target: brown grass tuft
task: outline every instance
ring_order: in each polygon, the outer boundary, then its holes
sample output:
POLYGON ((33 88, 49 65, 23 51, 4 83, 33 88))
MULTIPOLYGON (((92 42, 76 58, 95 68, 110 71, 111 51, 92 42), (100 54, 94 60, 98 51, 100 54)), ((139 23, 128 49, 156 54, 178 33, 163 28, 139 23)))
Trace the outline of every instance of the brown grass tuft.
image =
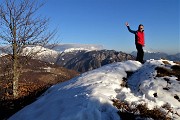
POLYGON ((174 61, 174 63, 178 64, 179 65, 180 65, 180 61, 174 61))
POLYGON ((178 79, 176 80, 180 81, 180 66, 178 65, 174 65, 170 68, 173 70, 168 69, 164 67, 156 67, 155 70, 157 70, 157 74, 156 77, 163 77, 168 76, 172 76, 172 75, 177 77, 178 79))
POLYGON ((146 105, 143 105, 141 104, 137 106, 137 108, 139 111, 141 116, 148 118, 149 118, 149 117, 154 119, 157 120, 172 120, 170 118, 166 116, 166 114, 162 112, 159 108, 155 108, 151 110, 148 109, 146 105))
POLYGON ((173 71, 171 71, 171 70, 164 67, 156 67, 155 70, 157 70, 157 74, 156 77, 160 77, 169 76, 173 75, 173 71))
POLYGON ((122 102, 118 100, 111 100, 113 101, 113 105, 117 107, 119 110, 118 114, 119 114, 122 120, 127 120, 127 119, 131 120, 135 120, 135 119, 140 117, 141 118, 145 119, 146 118, 152 118, 156 120, 171 120, 167 115, 166 117, 166 113, 162 112, 159 108, 155 108, 151 110, 148 109, 145 103, 144 105, 142 104, 138 105, 134 108, 131 108, 130 105, 124 102, 122 102))
POLYGON ((161 61, 166 65, 172 65, 167 61, 161 61))
POLYGON ((170 68, 175 72, 180 72, 180 65, 174 65, 170 68))

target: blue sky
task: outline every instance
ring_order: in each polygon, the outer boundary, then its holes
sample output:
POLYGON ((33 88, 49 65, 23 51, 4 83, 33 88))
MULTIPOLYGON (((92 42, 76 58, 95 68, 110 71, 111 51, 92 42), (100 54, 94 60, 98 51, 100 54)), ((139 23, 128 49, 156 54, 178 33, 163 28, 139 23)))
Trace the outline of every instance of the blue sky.
POLYGON ((50 29, 57 28, 58 30, 58 39, 60 43, 71 43, 92 44, 96 44, 103 45, 107 49, 112 49, 125 52, 131 52, 136 50, 134 43, 134 34, 129 33, 125 25, 125 22, 128 21, 130 25, 131 29, 136 30, 139 24, 143 24, 145 31, 145 39, 146 45, 144 49, 146 50, 164 52, 171 54, 175 53, 180 52, 180 36, 179 38, 180 30, 180 21, 179 17, 180 15, 180 4, 179 0, 47 0, 46 4, 41 8, 39 13, 50 18, 50 29))

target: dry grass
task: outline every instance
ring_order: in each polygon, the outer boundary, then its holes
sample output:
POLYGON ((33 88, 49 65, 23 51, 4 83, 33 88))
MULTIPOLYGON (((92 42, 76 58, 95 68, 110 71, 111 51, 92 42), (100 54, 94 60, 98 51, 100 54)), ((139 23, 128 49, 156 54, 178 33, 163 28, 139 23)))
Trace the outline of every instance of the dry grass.
POLYGON ((169 76, 173 75, 173 71, 171 71, 171 70, 164 67, 156 67, 155 70, 157 70, 157 74, 156 77, 160 77, 169 76))
POLYGON ((25 62, 22 64, 21 72, 19 80, 19 87, 18 91, 19 93, 19 97, 15 99, 13 98, 12 91, 12 72, 5 68, 9 67, 13 67, 11 65, 11 61, 5 64, 3 63, 8 61, 6 56, 5 58, 4 56, 4 60, 0 59, 1 60, 0 65, 0 72, 1 70, 0 77, 0 119, 6 119, 13 114, 21 109, 25 106, 31 103, 36 100, 37 96, 38 97, 46 90, 51 86, 57 83, 66 81, 80 74, 75 71, 71 70, 70 70, 54 65, 41 61, 37 60, 32 60, 32 58, 29 62, 25 62), (49 70, 51 71, 45 71, 47 70, 43 69, 48 67, 52 68, 49 70))
POLYGON ((139 111, 141 116, 146 117, 144 118, 149 118, 149 117, 154 119, 157 120, 172 120, 170 118, 166 116, 167 115, 158 108, 155 108, 151 110, 148 109, 146 105, 143 105, 141 104, 137 106, 137 108, 139 111))
POLYGON ((174 61, 174 63, 178 64, 179 65, 180 65, 180 61, 174 61))
POLYGON ((174 65, 170 68, 172 69, 168 69, 164 67, 156 67, 155 70, 157 70, 157 75, 155 76, 160 77, 171 76, 175 76, 179 79, 176 80, 180 81, 180 66, 178 65, 174 65))
POLYGON ((161 61, 166 65, 172 65, 167 61, 161 61))
POLYGON ((179 73, 180 73, 180 65, 173 65, 171 68, 174 72, 179 73))
POLYGON ((152 118, 156 120, 171 120, 167 115, 166 117, 166 113, 162 112, 159 108, 155 108, 151 110, 148 109, 146 105, 141 105, 143 104, 138 105, 134 108, 131 108, 130 105, 127 104, 127 103, 119 101, 120 100, 111 100, 113 101, 113 105, 117 107, 119 110, 118 114, 119 114, 122 120, 135 120, 136 118, 140 118, 144 119, 148 118, 152 118))
POLYGON ((1 120, 5 120, 12 115, 27 105, 30 104, 35 101, 37 97, 38 97, 44 92, 47 90, 48 86, 44 86, 40 87, 39 85, 39 87, 33 84, 31 85, 29 86, 31 86, 31 90, 30 90, 28 85, 24 85, 23 87, 19 87, 20 90, 21 88, 21 97, 20 97, 17 99, 12 99, 14 98, 10 96, 6 96, 6 99, 0 99, 0 109, 1 107, 0 114, 0 118, 1 120), (27 94, 27 90, 28 91, 31 91, 31 92, 28 92, 28 95, 24 96, 22 95, 27 94), (34 90, 32 91, 32 89, 33 87, 34 90))

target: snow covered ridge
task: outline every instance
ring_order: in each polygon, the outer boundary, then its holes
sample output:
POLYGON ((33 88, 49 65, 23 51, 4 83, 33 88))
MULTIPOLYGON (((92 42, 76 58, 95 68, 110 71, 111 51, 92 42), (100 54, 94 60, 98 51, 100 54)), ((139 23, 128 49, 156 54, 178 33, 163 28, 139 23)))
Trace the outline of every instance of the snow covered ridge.
POLYGON ((42 55, 46 55, 57 54, 57 52, 53 50, 46 48, 45 48, 41 46, 27 46, 29 47, 25 47, 23 50, 22 54, 25 55, 36 53, 41 56, 42 55))
MULTIPOLYGON (((34 46, 28 45, 30 46, 25 47, 22 51, 21 55, 24 56, 31 56, 36 59, 42 60, 50 63, 54 63, 56 60, 59 54, 60 53, 54 50, 50 49, 40 46, 34 46)), ((8 52, 5 53, 1 51, 0 52, 0 57, 10 54, 12 54, 12 52, 8 51, 8 47, 4 50, 8 52)))
POLYGON ((55 46, 54 44, 52 48, 52 45, 45 46, 48 48, 51 48, 56 51, 61 53, 62 52, 71 52, 80 50, 89 51, 98 50, 102 50, 103 48, 103 46, 102 45, 88 44, 55 44, 55 46))
POLYGON ((58 44, 56 45, 55 43, 55 45, 41 46, 28 46, 23 49, 22 55, 33 55, 34 57, 34 58, 42 60, 48 62, 52 63, 56 62, 57 57, 62 53, 65 53, 77 51, 86 51, 101 50, 103 47, 100 45, 78 44, 58 44))
POLYGON ((70 48, 63 51, 63 52, 67 52, 80 51, 89 51, 98 50, 96 48, 92 47, 93 48, 88 49, 90 48, 70 48))
POLYGON ((25 47, 23 50, 22 55, 26 56, 29 55, 33 56, 34 58, 46 61, 52 63, 54 63, 54 60, 55 62, 59 54, 57 51, 53 50, 40 46, 27 46, 29 47, 25 47))
POLYGON ((180 81, 178 81, 176 76, 157 77, 157 67, 163 67, 171 70, 171 66, 176 64, 170 61, 165 61, 170 64, 166 64, 161 60, 149 60, 143 65, 137 61, 133 61, 129 60, 129 61, 110 64, 94 70, 85 73, 75 78, 63 83, 58 84, 53 86, 49 89, 36 101, 30 105, 26 107, 11 117, 10 120, 21 120, 19 119, 28 120, 79 120, 119 120, 121 119, 117 113, 118 109, 113 105, 112 99, 118 99, 133 105, 142 104, 146 103, 149 109, 156 107, 158 107, 174 120, 179 120, 180 118, 180 102, 173 96, 180 96, 180 81), (130 72, 130 71, 135 72, 128 79, 128 88, 121 86, 123 82, 123 78, 127 78, 127 71, 130 72), (168 104, 173 112, 178 114, 173 114, 164 108, 160 107, 165 104, 168 104), (164 80, 170 80, 167 87, 167 81, 164 80), (165 88, 168 87, 168 90, 162 88, 165 88))

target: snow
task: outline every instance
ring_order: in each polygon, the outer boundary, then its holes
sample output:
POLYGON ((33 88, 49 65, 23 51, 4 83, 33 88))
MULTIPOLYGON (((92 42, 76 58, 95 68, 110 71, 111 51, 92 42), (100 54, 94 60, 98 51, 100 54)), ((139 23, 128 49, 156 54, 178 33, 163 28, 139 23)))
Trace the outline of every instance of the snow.
MULTIPOLYGON (((149 60, 143 65, 137 61, 133 61, 129 60, 124 62, 113 63, 91 71, 81 74, 81 75, 66 82, 60 83, 51 87, 36 101, 30 105, 21 110, 11 117, 10 120, 47 120, 51 119, 52 120, 121 120, 117 113, 118 109, 113 105, 112 99, 118 99, 122 101, 128 102, 129 104, 136 105, 140 104, 147 103, 149 109, 153 109, 155 107, 160 107, 163 105, 168 103, 173 111, 180 114, 180 102, 174 98, 174 95, 180 96, 180 82, 175 79, 178 79, 174 76, 156 77, 157 73, 155 69, 157 66, 170 67, 161 62, 164 60, 149 60), (130 78, 128 78, 128 88, 119 85, 123 82, 123 78, 127 77, 127 72, 134 72, 130 78), (168 85, 169 91, 162 89, 167 86, 167 82, 163 79, 167 77, 170 81, 172 83, 168 85), (154 97, 153 93, 157 93, 157 97, 154 97)), ((180 119, 179 115, 169 113, 168 115, 173 119, 178 120, 180 119)), ((176 64, 171 61, 167 61, 172 65, 176 64)), ((168 111, 162 108, 164 111, 168 111)))
MULTIPOLYGON (((26 56, 28 55, 33 56, 33 58, 37 59, 51 63, 53 63, 54 64, 57 60, 59 55, 63 54, 61 53, 65 53, 80 51, 86 51, 101 50, 102 48, 102 46, 100 45, 82 44, 58 44, 56 45, 40 46, 36 46, 30 45, 24 48, 22 52, 22 55, 26 56)), ((1 54, 0 57, 2 56, 1 54)), ((63 58, 62 60, 64 60, 63 58)))
POLYGON ((91 48, 69 48, 63 51, 63 52, 67 52, 80 51, 90 51, 97 50, 97 49, 93 47, 91 48))
POLYGON ((36 53, 37 53, 38 56, 46 56, 52 54, 56 55, 59 54, 55 51, 47 48, 45 48, 41 46, 29 46, 24 48, 22 53, 25 55, 36 53))
MULTIPOLYGON (((88 44, 56 44, 52 49, 58 52, 63 53, 61 52, 66 52, 81 51, 79 50, 86 51, 101 50, 103 49, 103 46, 102 45, 88 44)), ((47 47, 47 48, 52 46, 50 45, 48 46, 47 47)))
POLYGON ((8 55, 9 54, 3 53, 1 53, 0 56, 1 57, 8 55))
POLYGON ((56 60, 59 54, 60 53, 54 50, 50 49, 40 46, 27 46, 29 47, 25 47, 23 50, 22 55, 26 56, 30 55, 34 57, 32 58, 43 60, 47 62, 54 63, 56 60))
MULTIPOLYGON (((102 45, 88 44, 54 44, 56 45, 52 45, 42 46, 44 47, 40 46, 36 45, 37 46, 30 45, 24 48, 22 54, 23 55, 28 55, 32 54, 37 53, 35 56, 35 58, 38 58, 43 59, 47 57, 49 58, 54 57, 52 58, 57 58, 58 55, 64 52, 82 51, 84 51, 102 50, 103 46, 102 45), (49 56, 51 57, 48 57, 49 56)), ((10 46, 6 46, 4 47, 0 46, 0 48, 6 49, 4 50, 7 51, 12 50, 8 47, 10 46)), ((8 53, 3 53, 0 49, 0 57, 5 55, 8 53)), ((13 53, 11 52, 13 51, 9 52, 9 53, 13 53)))

